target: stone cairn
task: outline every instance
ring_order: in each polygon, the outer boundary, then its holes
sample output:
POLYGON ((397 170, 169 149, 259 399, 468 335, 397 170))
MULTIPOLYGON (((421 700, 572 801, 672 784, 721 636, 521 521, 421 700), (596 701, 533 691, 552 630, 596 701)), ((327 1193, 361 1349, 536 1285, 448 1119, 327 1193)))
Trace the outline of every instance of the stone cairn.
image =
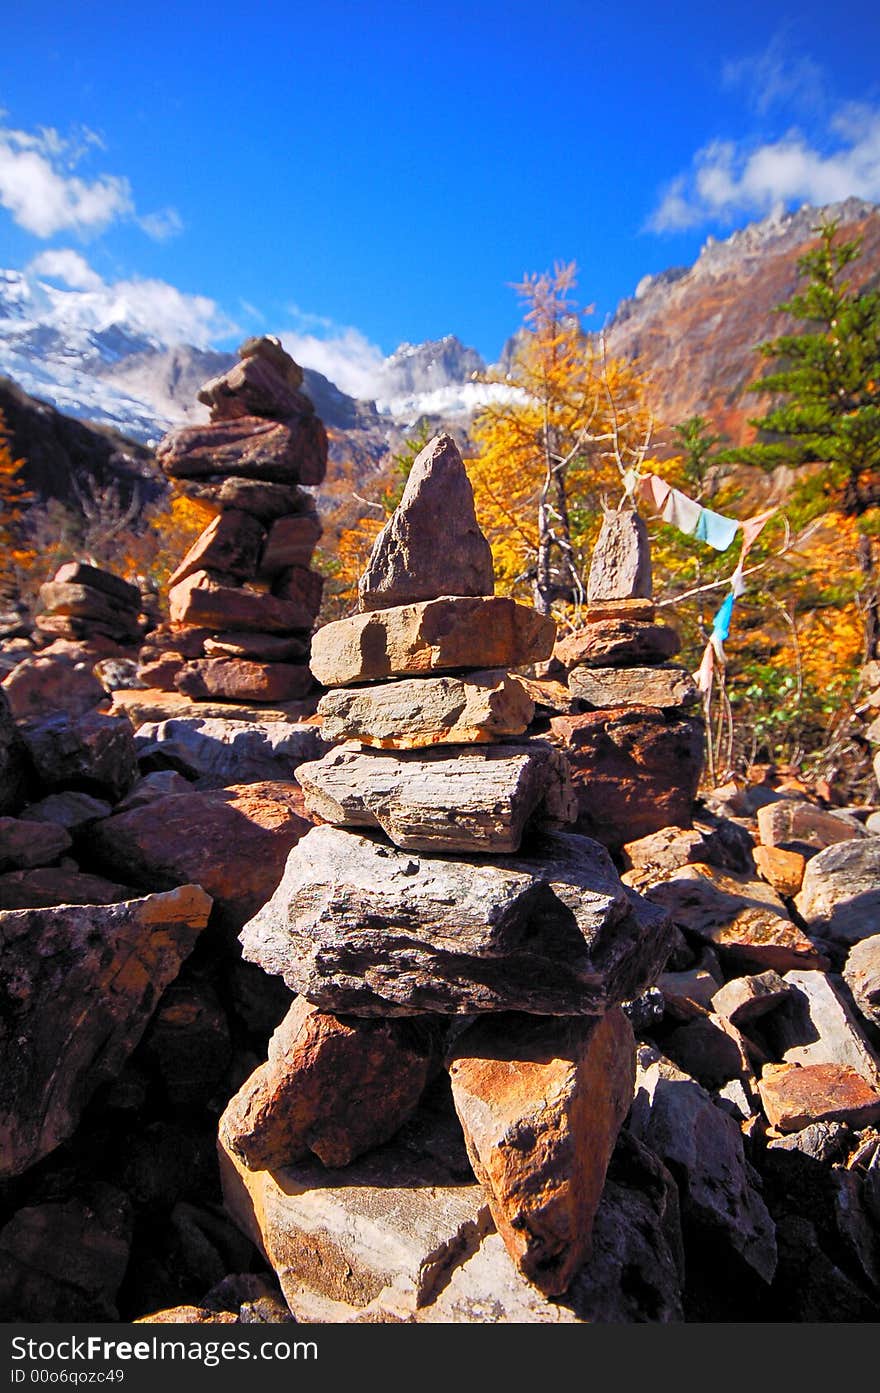
POLYGON ((690 827, 703 760, 703 719, 692 710, 699 697, 689 670, 669 662, 681 645, 675 628, 655 621, 649 539, 645 524, 633 509, 607 511, 593 555, 588 583, 586 623, 580 631, 556 642, 550 671, 567 673, 568 691, 577 714, 561 714, 550 719, 551 736, 567 753, 578 798, 577 830, 594 837, 614 851, 627 842, 671 825, 690 827))
POLYGON ((143 649, 139 677, 147 686, 181 693, 197 701, 281 703, 303 699, 313 684, 308 664, 310 632, 321 602, 322 577, 309 566, 321 529, 312 498, 299 487, 317 485, 324 479, 327 456, 326 432, 310 401, 300 390, 304 373, 275 338, 249 339, 239 350, 240 360, 230 371, 204 385, 197 397, 210 408, 210 424, 176 429, 161 442, 157 454, 164 471, 187 495, 211 502, 221 510, 189 550, 169 581, 170 623, 155 628, 143 649))
POLYGON ((136 646, 143 636, 142 597, 138 588, 103 568, 77 561, 63 564, 50 580, 41 586, 39 596, 42 609, 34 619, 35 629, 47 643, 60 639, 75 642, 107 641, 109 645, 136 646))
POLYGON ((456 1268, 496 1227, 511 1279, 525 1284, 539 1302, 566 1291, 586 1261, 609 1158, 632 1097, 635 1039, 620 1005, 653 980, 669 950, 669 921, 638 894, 624 888, 605 849, 592 840, 558 828, 575 813, 565 760, 547 741, 525 736, 534 705, 511 670, 549 657, 556 633, 552 619, 495 595, 490 549, 478 526, 470 484, 453 440, 441 434, 416 459, 399 508, 379 535, 359 588, 359 613, 320 629, 312 645, 314 674, 330 689, 318 705, 325 736, 346 742, 296 771, 308 806, 320 821, 291 852, 278 890, 240 935, 245 958, 282 977, 298 997, 271 1040, 267 1058, 227 1106, 219 1128, 226 1207, 267 1254, 297 1319, 422 1319, 456 1268), (438 1133, 424 1119, 447 1074, 454 1103, 438 1133), (455 1161, 464 1131, 464 1166, 455 1161))

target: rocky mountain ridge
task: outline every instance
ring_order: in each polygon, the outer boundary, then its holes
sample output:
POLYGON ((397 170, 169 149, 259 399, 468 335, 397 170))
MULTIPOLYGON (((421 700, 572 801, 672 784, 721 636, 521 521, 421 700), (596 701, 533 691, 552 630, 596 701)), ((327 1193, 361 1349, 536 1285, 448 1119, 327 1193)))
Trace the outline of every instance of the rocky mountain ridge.
POLYGON ((863 252, 850 274, 854 286, 880 283, 880 207, 855 198, 822 208, 806 205, 791 214, 772 216, 737 231, 721 242, 709 237, 692 268, 676 267, 641 281, 633 297, 623 301, 608 329, 608 345, 611 355, 638 359, 652 386, 655 409, 664 423, 675 424, 696 413, 705 415, 736 444, 749 438, 748 417, 761 414, 761 400, 744 389, 761 375, 763 362, 756 345, 785 331, 788 322, 774 310, 794 292, 798 282, 797 261, 813 241, 815 228, 823 220, 838 219, 842 236, 863 238, 863 252))

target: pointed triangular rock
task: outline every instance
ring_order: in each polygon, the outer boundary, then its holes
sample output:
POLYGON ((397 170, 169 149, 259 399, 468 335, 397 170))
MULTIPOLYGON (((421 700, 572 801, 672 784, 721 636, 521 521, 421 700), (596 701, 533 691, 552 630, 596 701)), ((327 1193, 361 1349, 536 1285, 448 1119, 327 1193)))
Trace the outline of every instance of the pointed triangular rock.
POLYGON ((472 488, 454 440, 445 432, 433 438, 414 461, 401 502, 377 538, 369 562, 359 584, 360 610, 369 611, 447 596, 489 596, 495 592, 491 549, 476 520, 472 488))
POLYGON ((628 509, 606 512, 591 561, 587 597, 589 603, 606 600, 627 600, 635 598, 652 598, 652 584, 650 543, 646 525, 635 511, 628 509))

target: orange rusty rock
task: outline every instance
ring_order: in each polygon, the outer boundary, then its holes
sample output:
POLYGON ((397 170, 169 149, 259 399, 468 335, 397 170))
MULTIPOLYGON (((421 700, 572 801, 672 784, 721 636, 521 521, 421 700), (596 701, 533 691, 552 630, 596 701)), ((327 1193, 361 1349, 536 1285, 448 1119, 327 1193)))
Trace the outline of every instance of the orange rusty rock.
POLYGON ((547 1294, 563 1293, 589 1254, 593 1220, 600 1201, 610 1156, 632 1098, 635 1066, 633 1033, 621 1009, 614 1008, 598 1021, 508 1015, 480 1020, 457 1040, 449 1065, 454 1099, 473 1168, 489 1194, 491 1213, 512 1259, 525 1277, 547 1294))
POLYGON ((851 1066, 829 1063, 801 1066, 790 1064, 766 1066, 758 1085, 764 1109, 771 1126, 783 1133, 799 1131, 813 1122, 828 1121, 846 1122, 858 1128, 880 1119, 880 1095, 851 1066))
POLYGON ((755 864, 762 877, 783 897, 792 897, 800 891, 806 864, 806 858, 799 853, 772 846, 756 845, 753 852, 755 864))
POLYGON ((417 1021, 343 1018, 316 1009, 300 996, 270 1040, 267 1062, 257 1069, 228 1104, 221 1125, 229 1146, 251 1170, 273 1169, 314 1154, 328 1167, 346 1166, 359 1154, 389 1139, 416 1108, 429 1076, 434 1054, 430 1031, 417 1021))

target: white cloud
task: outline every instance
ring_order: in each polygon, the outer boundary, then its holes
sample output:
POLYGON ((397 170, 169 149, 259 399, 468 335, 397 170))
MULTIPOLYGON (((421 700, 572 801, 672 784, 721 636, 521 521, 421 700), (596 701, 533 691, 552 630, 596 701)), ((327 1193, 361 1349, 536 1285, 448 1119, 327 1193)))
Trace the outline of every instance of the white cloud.
POLYGON ((51 128, 41 128, 35 134, 0 126, 0 203, 21 227, 39 237, 49 237, 62 230, 71 230, 83 233, 100 231, 115 219, 132 215, 134 208, 129 180, 121 176, 101 175, 89 182, 67 171, 78 163, 84 152, 84 145, 93 143, 88 132, 68 140, 51 128))
POLYGON ((134 321, 148 334, 166 344, 188 343, 198 347, 208 347, 216 338, 224 338, 239 332, 238 326, 221 311, 214 300, 206 296, 187 294, 160 280, 135 278, 107 285, 108 311, 115 318, 134 321))
POLYGON ((654 232, 677 231, 710 222, 731 223, 738 215, 764 215, 781 206, 805 203, 821 205, 854 196, 870 201, 880 200, 880 109, 861 104, 851 104, 838 110, 830 121, 827 148, 822 149, 795 128, 779 139, 752 145, 731 141, 713 141, 695 154, 691 171, 672 180, 647 225, 654 232))
POLYGON ((764 51, 724 63, 722 71, 722 86, 729 89, 737 88, 744 90, 750 109, 763 117, 775 107, 803 107, 813 112, 825 102, 825 82, 821 67, 807 56, 796 52, 787 35, 777 34, 764 51))
POLYGON ((101 137, 84 126, 67 137, 50 127, 39 127, 34 133, 5 126, 0 126, 0 204, 22 229, 44 239, 61 232, 74 232, 82 236, 98 234, 114 221, 135 219, 148 236, 161 240, 181 230, 182 223, 175 209, 166 209, 138 217, 130 183, 124 175, 100 174, 89 180, 72 171, 95 149, 105 149, 101 137))
POLYGON ((107 283, 80 253, 70 248, 41 252, 27 267, 27 274, 61 283, 67 289, 55 301, 54 313, 68 322, 74 320, 83 327, 102 331, 115 323, 131 326, 166 345, 186 343, 206 348, 215 340, 239 333, 240 329, 210 297, 185 293, 164 281, 134 277, 107 283))
POLYGON ((279 334, 285 347, 298 363, 322 373, 337 385, 341 391, 358 398, 369 399, 375 396, 385 357, 378 346, 370 342, 362 332, 352 327, 331 326, 332 322, 327 321, 329 332, 327 337, 320 337, 313 333, 304 333, 296 329, 282 330, 279 334))
POLYGON ((52 280, 58 280, 72 289, 83 290, 97 290, 102 288, 104 284, 103 280, 91 267, 80 253, 72 249, 47 250, 32 260, 27 269, 29 273, 52 280))
POLYGON ((176 209, 171 207, 148 214, 138 216, 137 223, 148 236, 157 241, 164 241, 179 234, 183 229, 183 222, 176 209))

